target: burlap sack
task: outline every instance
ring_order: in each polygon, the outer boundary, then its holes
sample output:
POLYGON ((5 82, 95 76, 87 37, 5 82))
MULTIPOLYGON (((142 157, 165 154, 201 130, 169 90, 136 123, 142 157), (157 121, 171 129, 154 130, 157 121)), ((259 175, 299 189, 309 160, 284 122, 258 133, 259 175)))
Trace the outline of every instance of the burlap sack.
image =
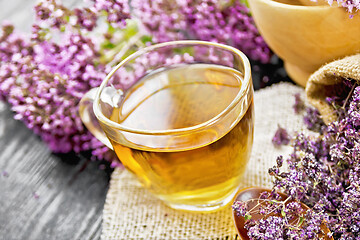
POLYGON ((336 120, 336 115, 332 106, 325 101, 326 97, 337 96, 344 98, 346 98, 349 93, 349 88, 344 83, 344 81, 354 80, 360 83, 360 54, 355 55, 347 57, 343 59, 334 61, 330 63, 323 66, 310 77, 308 82, 306 86, 306 94, 309 102, 318 109, 325 123, 328 123, 332 121, 336 120))

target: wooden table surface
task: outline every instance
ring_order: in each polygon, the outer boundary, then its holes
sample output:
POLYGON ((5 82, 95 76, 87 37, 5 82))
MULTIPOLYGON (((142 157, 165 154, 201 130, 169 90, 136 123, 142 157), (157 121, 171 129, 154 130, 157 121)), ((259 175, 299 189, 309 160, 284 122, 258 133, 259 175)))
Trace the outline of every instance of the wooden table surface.
MULTIPOLYGON (((19 121, 13 120, 13 114, 6 103, 0 101, 0 239, 8 240, 15 239, 29 239, 33 240, 54 239, 99 239, 101 234, 102 212, 108 186, 110 171, 99 170, 99 163, 91 162, 83 157, 75 157, 71 155, 58 155, 52 154, 45 144, 19 121)), ((34 17, 33 6, 36 0, 0 0, 0 21, 6 19, 14 23, 17 29, 29 33, 34 17)), ((262 66, 252 73, 256 89, 267 84, 262 81, 264 75, 270 76, 271 83, 288 79, 280 62, 274 57, 272 65, 262 66)), ((78 0, 68 0, 64 1, 67 5, 78 4, 78 0)))
MULTIPOLYGON (((13 115, 6 103, 0 101, 0 239, 8 240, 15 239, 30 239, 35 240, 58 239, 99 239, 101 234, 102 212, 109 181, 109 174, 99 169, 99 163, 90 162, 84 158, 75 158, 71 155, 59 156, 52 154, 45 144, 19 121, 13 120, 13 115)), ((6 19, 14 23, 17 29, 29 33, 34 17, 33 7, 35 0, 0 0, 0 21, 6 19)), ((66 0, 66 4, 73 4, 77 0, 66 0)))

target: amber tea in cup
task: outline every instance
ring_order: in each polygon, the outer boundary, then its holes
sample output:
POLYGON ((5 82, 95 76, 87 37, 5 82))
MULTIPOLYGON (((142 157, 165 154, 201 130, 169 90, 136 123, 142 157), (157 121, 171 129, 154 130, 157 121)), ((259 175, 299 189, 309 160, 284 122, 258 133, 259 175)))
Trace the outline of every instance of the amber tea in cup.
MULTIPOLYGON (((253 93, 249 63, 242 53, 231 47, 213 43, 194 41, 183 41, 160 44, 146 48, 120 63, 100 87, 94 100, 94 112, 112 147, 124 166, 138 177, 141 183, 160 199, 173 208, 196 211, 208 211, 217 209, 229 203, 236 192, 247 164, 252 147, 254 122, 253 93)), ((91 125, 87 124, 90 129, 95 129, 91 125)))

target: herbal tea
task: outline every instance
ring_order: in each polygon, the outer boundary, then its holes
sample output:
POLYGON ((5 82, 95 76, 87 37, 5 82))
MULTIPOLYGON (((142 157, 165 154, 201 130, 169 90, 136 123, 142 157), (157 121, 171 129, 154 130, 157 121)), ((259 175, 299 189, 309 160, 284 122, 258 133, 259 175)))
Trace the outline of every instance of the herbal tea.
MULTIPOLYGON (((243 116, 239 116, 229 129, 220 125, 217 131, 210 130, 204 134, 209 139, 200 146, 196 145, 197 137, 190 132, 186 135, 185 142, 189 147, 185 149, 176 149, 176 141, 169 141, 161 143, 159 149, 149 149, 145 146, 134 148, 126 147, 109 136, 115 151, 122 163, 137 176, 148 189, 176 209, 178 205, 211 205, 233 196, 244 172, 251 151, 253 138, 253 102, 251 94, 250 100, 243 110, 243 116)), ((142 130, 167 130, 189 128, 213 119, 228 107, 239 92, 242 84, 242 77, 241 73, 231 68, 209 64, 189 64, 159 70, 144 77, 127 91, 119 107, 113 109, 110 119, 126 127, 142 130)), ((136 137, 132 140, 136 145, 136 137)))

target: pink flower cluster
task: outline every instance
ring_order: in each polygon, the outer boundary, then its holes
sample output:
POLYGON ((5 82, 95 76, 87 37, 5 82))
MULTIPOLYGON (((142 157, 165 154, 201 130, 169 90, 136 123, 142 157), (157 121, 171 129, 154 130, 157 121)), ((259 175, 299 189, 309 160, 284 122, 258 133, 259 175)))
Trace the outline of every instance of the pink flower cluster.
POLYGON ((100 61, 101 54, 99 46, 96 45, 94 40, 85 34, 96 26, 97 12, 88 8, 69 10, 56 0, 45 0, 35 6, 37 20, 34 25, 31 40, 18 36, 10 24, 3 25, 0 41, 0 98, 7 101, 15 113, 14 118, 23 121, 27 127, 39 135, 52 151, 59 153, 90 151, 99 159, 114 160, 114 154, 95 138, 82 124, 78 111, 78 104, 83 95, 92 88, 99 86, 109 68, 100 61))
POLYGON ((172 40, 187 39, 196 39, 228 44, 240 49, 252 59, 265 63, 269 62, 272 53, 258 31, 247 7, 241 3, 237 1, 231 4, 221 4, 221 1, 213 0, 177 0, 173 1, 167 0, 132 0, 131 5, 134 15, 139 18, 157 42, 164 42, 172 40))
MULTIPOLYGON (((94 137, 90 133, 81 122, 78 111, 78 105, 81 98, 87 91, 99 85, 114 64, 112 60, 112 51, 117 53, 117 45, 128 38, 127 33, 118 34, 126 24, 126 20, 131 18, 130 11, 141 20, 152 35, 154 42, 160 42, 179 39, 197 39, 230 44, 242 50, 255 60, 268 62, 271 54, 268 48, 258 32, 246 7, 238 2, 224 6, 213 0, 177 1, 163 0, 146 1, 134 0, 91 0, 89 7, 70 9, 65 7, 60 0, 42 0, 35 7, 36 19, 33 25, 31 38, 23 37, 16 33, 10 24, 3 24, 0 40, 0 99, 8 102, 15 113, 15 118, 22 121, 48 144, 52 151, 59 153, 90 151, 99 159, 114 160, 113 152, 108 149, 94 137), (97 25, 101 20, 105 21, 101 36, 97 35, 97 25)), ((136 78, 123 74, 120 86, 128 88, 136 78)), ((154 60, 154 55, 150 55, 148 60, 155 62, 164 61, 160 59, 154 60)), ((138 63, 140 72, 142 63, 138 63)), ((177 58, 167 60, 172 61, 177 58)))

